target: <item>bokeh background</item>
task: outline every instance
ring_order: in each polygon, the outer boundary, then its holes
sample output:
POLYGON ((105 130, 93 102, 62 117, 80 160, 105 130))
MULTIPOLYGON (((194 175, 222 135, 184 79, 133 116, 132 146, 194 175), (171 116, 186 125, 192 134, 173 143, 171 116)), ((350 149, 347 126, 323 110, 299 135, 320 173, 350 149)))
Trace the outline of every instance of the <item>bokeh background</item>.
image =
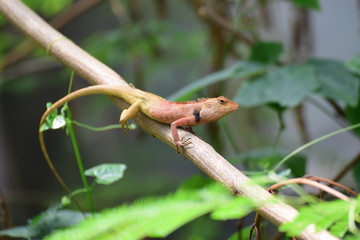
MULTIPOLYGON (((340 1, 334 0, 313 1, 319 6, 306 8, 301 6, 295 1, 240 0, 214 1, 191 0, 185 1, 147 0, 71 1, 27 0, 27 4, 48 21, 60 25, 59 31, 97 58, 117 71, 124 79, 138 88, 166 97, 182 88, 212 73, 229 67, 236 62, 249 59, 252 46, 261 41, 278 42, 284 47, 277 64, 301 63, 311 58, 330 58, 346 62, 360 53, 360 2, 355 0, 340 1), (79 14, 73 18, 68 12, 78 5, 79 14), (222 20, 230 29, 221 25, 222 20), (236 36, 239 32, 247 37, 236 36), (69 21, 61 25, 62 20, 69 21), (92 2, 94 6, 86 6, 92 2)), ((71 72, 37 47, 31 48, 32 44, 9 23, 2 18, 0 24, 0 54, 1 65, 0 88, 0 180, 1 198, 6 202, 14 225, 21 225, 59 199, 65 194, 48 168, 41 153, 37 136, 39 120, 48 101, 55 101, 67 93, 71 72)), ((174 150, 139 129, 130 132, 127 137, 120 129, 96 132, 81 128, 75 128, 86 169, 102 163, 125 163, 127 167, 124 178, 111 186, 97 186, 94 190, 94 199, 96 211, 134 200, 144 196, 155 196, 173 192, 184 181, 197 174, 204 174, 188 160, 175 154, 174 150)), ((228 159, 234 158, 238 153, 261 148, 271 148, 276 141, 279 130, 279 123, 276 113, 266 106, 243 108, 214 125, 195 127, 196 134, 213 145, 215 149, 228 159)), ((333 110, 324 99, 315 95, 302 105, 303 120, 306 126, 305 130, 298 126, 297 108, 287 110, 284 116, 286 127, 282 132, 277 147, 288 153, 306 142, 343 127, 345 123, 327 114, 333 110)), ((344 133, 316 145, 304 153, 308 159, 306 173, 331 178, 359 153, 359 140, 351 133, 344 133)), ((105 96, 91 96, 78 99, 70 104, 74 120, 94 126, 101 126, 117 123, 121 111, 105 96)), ((70 141, 63 130, 46 132, 45 136, 49 151, 63 177, 74 190, 82 187, 70 141)), ((202 90, 196 97, 207 97, 223 95, 233 98, 244 80, 235 78, 223 83, 210 86, 202 90)), ((341 180, 345 185, 355 188, 355 183, 351 173, 341 180)), ((74 89, 89 85, 82 78, 75 76, 74 89)), ((225 236, 215 231, 210 239, 221 239, 225 236)), ((224 225, 230 232, 235 230, 235 222, 224 225)), ((86 207, 85 195, 79 197, 86 207)), ((236 164, 239 168, 244 169, 243 164, 236 164)), ((187 232, 195 228, 187 227, 187 232)))

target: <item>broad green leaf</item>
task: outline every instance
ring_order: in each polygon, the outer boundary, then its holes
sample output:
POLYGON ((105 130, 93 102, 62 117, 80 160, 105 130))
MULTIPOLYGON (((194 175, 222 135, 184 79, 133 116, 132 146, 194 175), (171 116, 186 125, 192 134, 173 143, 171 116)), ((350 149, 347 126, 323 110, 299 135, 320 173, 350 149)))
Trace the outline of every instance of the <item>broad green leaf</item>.
POLYGON ((283 50, 282 44, 278 42, 260 42, 253 46, 252 48, 251 57, 250 55, 250 60, 263 63, 265 64, 274 62, 278 59, 283 50))
MULTIPOLYGON (((360 86, 358 89, 359 98, 357 103, 356 106, 352 107, 353 106, 347 106, 346 109, 346 116, 348 120, 351 124, 355 124, 360 123, 360 86)), ((357 128, 353 130, 360 138, 360 128, 357 128)))
POLYGON ((315 67, 316 76, 319 83, 319 93, 336 101, 341 101, 351 106, 355 106, 357 102, 359 97, 359 93, 358 91, 360 83, 360 80, 346 69, 343 63, 338 61, 332 60, 322 60, 318 59, 316 60, 312 60, 308 63, 311 64, 315 67))
POLYGON ((320 10, 320 6, 318 0, 292 0, 294 4, 295 4, 300 7, 305 8, 313 9, 316 10, 320 10))
POLYGON ((229 79, 238 78, 247 78, 252 77, 258 75, 266 70, 266 66, 258 63, 250 62, 243 61, 233 65, 233 66, 208 75, 201 79, 197 80, 181 89, 170 96, 167 99, 171 101, 183 101, 191 99, 195 93, 199 91, 209 85, 229 79))
POLYGON ((359 77, 360 75, 360 55, 357 56, 350 60, 345 63, 345 65, 349 71, 351 71, 353 73, 358 75, 359 77))
MULTIPOLYGON (((290 170, 291 168, 291 172, 294 177, 303 177, 306 173, 306 167, 307 161, 305 157, 301 155, 295 155, 287 161, 286 160, 285 164, 290 170)), ((282 158, 286 156, 285 153, 282 157, 282 158)))
MULTIPOLYGON (((286 156, 286 154, 269 148, 265 148, 261 149, 257 149, 250 151, 244 152, 239 154, 235 157, 229 160, 232 162, 241 162, 247 164, 248 168, 253 171, 266 171, 273 168, 278 162, 286 156)), ((305 175, 306 169, 306 164, 307 162, 305 157, 301 155, 295 155, 284 164, 290 169, 293 177, 301 177, 305 175)))
POLYGON ((317 89, 318 85, 315 75, 314 68, 308 64, 298 65, 282 67, 274 70, 268 74, 250 81, 245 82, 241 87, 235 99, 236 102, 243 106, 252 107, 270 103, 277 103, 281 106, 286 107, 293 107, 301 103, 303 100, 317 89))
POLYGON ((85 171, 85 175, 97 178, 94 180, 99 184, 109 185, 110 184, 117 181, 123 177, 124 172, 126 169, 126 165, 122 164, 103 164, 96 166, 85 171))

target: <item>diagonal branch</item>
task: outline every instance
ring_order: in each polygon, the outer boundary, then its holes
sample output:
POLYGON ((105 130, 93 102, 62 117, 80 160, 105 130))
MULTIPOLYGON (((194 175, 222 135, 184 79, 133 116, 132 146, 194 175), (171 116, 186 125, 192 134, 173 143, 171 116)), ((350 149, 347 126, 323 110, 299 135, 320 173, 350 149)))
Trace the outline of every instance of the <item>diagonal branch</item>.
MULTIPOLYGON (((21 2, 18 0, 0 0, 0 12, 19 29, 31 38, 44 49, 51 47, 49 53, 65 65, 69 67, 85 79, 92 84, 127 84, 118 74, 111 69, 88 54, 72 42, 64 38, 64 36, 55 30, 21 2)), ((272 198, 272 195, 262 188, 249 180, 246 176, 228 162, 209 145, 195 136, 185 131, 179 130, 180 137, 191 137, 192 141, 192 147, 184 150, 183 154, 187 157, 203 171, 215 180, 221 183, 234 192, 240 194, 250 197, 255 201, 261 202, 272 198)), ((293 220, 297 216, 297 211, 292 207, 281 202, 261 207, 258 211, 262 216, 266 218, 271 222, 277 225, 293 220)), ((172 139, 169 126, 162 124, 150 119, 142 114, 138 114, 134 120, 146 131, 173 148, 175 148, 172 139)), ((305 239, 338 239, 325 231, 317 233, 312 225, 302 232, 301 237, 305 239)), ((114 101, 121 109, 129 105, 121 99, 114 99, 114 101)))

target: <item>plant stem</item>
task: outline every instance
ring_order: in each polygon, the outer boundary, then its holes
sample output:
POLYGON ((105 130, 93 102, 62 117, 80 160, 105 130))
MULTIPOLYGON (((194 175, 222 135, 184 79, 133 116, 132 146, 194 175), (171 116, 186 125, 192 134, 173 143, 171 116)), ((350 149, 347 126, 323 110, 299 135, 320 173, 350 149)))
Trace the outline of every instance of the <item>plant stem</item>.
POLYGON ((356 128, 360 127, 360 123, 358 123, 342 129, 332 132, 321 137, 313 140, 307 143, 296 149, 281 160, 273 169, 274 172, 283 164, 289 159, 293 156, 305 149, 319 142, 338 134, 344 132, 352 130, 356 128))
POLYGON ((94 215, 94 206, 93 201, 91 188, 90 188, 85 175, 84 170, 83 164, 82 162, 80 153, 75 134, 72 124, 72 115, 70 110, 67 106, 66 110, 67 118, 67 130, 70 137, 74 151, 77 163, 81 177, 83 184, 83 185, 86 190, 87 196, 89 203, 91 211, 94 215))

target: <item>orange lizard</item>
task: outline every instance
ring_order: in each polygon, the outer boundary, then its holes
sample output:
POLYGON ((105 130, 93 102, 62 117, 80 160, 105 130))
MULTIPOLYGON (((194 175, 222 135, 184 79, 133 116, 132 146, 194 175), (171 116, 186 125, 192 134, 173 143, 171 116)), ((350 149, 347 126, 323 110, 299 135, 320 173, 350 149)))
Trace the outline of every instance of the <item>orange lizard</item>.
POLYGON ((159 122, 168 124, 170 125, 173 138, 175 145, 179 148, 183 146, 183 143, 180 139, 177 131, 177 127, 182 126, 195 126, 206 123, 213 122, 230 113, 238 109, 238 104, 222 96, 215 98, 201 98, 195 101, 179 102, 174 102, 168 101, 161 97, 154 94, 137 89, 130 86, 128 87, 113 85, 97 85, 84 88, 71 93, 62 98, 53 104, 43 115, 40 122, 40 126, 44 123, 47 117, 52 111, 66 103, 79 97, 92 94, 104 94, 122 98, 131 105, 129 108, 123 111, 120 117, 120 124, 126 129, 128 120, 134 117, 138 112, 142 112, 149 117, 159 122))
MULTIPOLYGON (((154 94, 137 89, 131 86, 115 85, 105 84, 107 85, 96 85, 80 89, 65 96, 56 102, 48 109, 44 113, 40 121, 40 129, 52 111, 70 101, 82 96, 94 94, 103 94, 121 98, 132 105, 127 109, 123 111, 120 117, 120 122, 124 130, 128 126, 127 121, 135 116, 138 112, 142 112, 149 117, 159 122, 169 124, 171 128, 173 139, 179 154, 179 149, 184 146, 184 142, 180 140, 177 127, 184 126, 195 126, 206 123, 213 122, 230 113, 238 109, 239 105, 223 96, 216 98, 201 98, 195 101, 179 102, 174 102, 168 101, 161 97, 154 94)), ((40 145, 46 160, 58 180, 66 190, 69 190, 55 169, 46 150, 44 141, 43 132, 39 130, 40 145)))

